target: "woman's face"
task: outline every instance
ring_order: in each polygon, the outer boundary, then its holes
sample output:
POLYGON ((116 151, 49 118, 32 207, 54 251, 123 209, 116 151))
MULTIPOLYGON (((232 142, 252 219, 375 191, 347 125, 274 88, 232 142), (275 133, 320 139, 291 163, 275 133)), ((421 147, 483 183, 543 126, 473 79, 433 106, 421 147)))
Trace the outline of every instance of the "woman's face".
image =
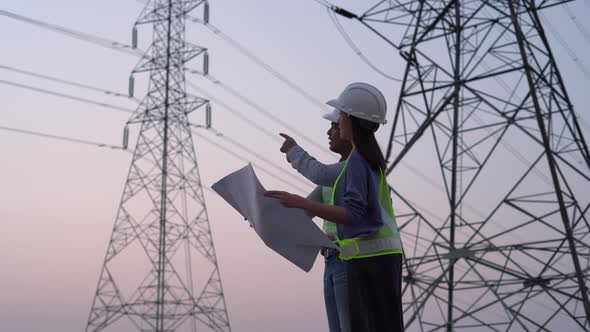
POLYGON ((338 125, 340 134, 340 138, 344 140, 352 143, 352 129, 351 120, 349 116, 345 113, 340 111, 340 115, 338 125))

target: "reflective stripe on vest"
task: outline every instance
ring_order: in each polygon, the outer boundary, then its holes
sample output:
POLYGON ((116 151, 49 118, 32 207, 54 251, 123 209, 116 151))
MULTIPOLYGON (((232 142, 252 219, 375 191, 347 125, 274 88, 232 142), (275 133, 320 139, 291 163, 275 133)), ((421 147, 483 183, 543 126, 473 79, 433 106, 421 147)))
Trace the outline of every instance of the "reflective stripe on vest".
MULTIPOLYGON (((391 254, 399 254, 403 253, 402 245, 398 229, 395 221, 395 217, 391 202, 391 198, 389 192, 389 187, 382 171, 380 169, 379 180, 379 201, 381 208, 381 214, 383 225, 375 235, 364 237, 358 237, 343 239, 336 238, 341 251, 339 258, 343 260, 348 260, 358 258, 363 258, 391 254)), ((329 205, 334 205, 334 201, 336 188, 348 164, 348 158, 343 169, 332 187, 329 205)))

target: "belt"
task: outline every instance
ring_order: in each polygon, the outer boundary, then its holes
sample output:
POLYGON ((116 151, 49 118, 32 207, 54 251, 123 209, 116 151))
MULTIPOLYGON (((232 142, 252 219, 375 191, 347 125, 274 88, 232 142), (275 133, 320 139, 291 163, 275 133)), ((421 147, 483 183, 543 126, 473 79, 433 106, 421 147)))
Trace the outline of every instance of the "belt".
POLYGON ((339 250, 335 248, 321 248, 320 252, 322 256, 324 256, 326 259, 334 255, 338 255, 339 254, 339 250))

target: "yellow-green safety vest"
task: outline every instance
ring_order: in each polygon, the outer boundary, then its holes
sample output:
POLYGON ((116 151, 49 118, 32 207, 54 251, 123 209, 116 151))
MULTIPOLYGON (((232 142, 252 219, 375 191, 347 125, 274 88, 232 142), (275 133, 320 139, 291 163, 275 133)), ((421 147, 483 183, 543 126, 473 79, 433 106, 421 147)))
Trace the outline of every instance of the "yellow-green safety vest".
MULTIPOLYGON (((396 223, 389 188, 382 170, 380 170, 379 185, 379 201, 381 208, 381 213, 383 221, 383 225, 376 234, 366 237, 357 237, 344 239, 340 239, 337 232, 336 224, 324 219, 323 229, 326 234, 333 234, 340 248, 340 253, 339 258, 342 260, 347 260, 377 256, 391 254, 403 254, 403 249, 399 232, 396 223)), ((334 201, 336 188, 348 164, 348 159, 347 159, 341 172, 332 187, 322 187, 323 201, 328 204, 334 205, 334 201)))
MULTIPOLYGON (((324 220, 323 225, 323 230, 325 234, 329 236, 331 235, 332 238, 336 239, 337 236, 335 223, 333 223, 327 220, 324 220)), ((330 204, 332 189, 331 187, 322 186, 322 199, 324 204, 330 204)))

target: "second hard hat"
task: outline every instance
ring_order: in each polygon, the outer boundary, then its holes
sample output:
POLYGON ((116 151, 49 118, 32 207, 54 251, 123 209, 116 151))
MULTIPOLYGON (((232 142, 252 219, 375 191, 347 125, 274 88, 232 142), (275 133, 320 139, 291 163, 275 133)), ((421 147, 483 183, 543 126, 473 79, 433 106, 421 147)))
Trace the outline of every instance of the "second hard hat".
POLYGON ((322 117, 323 118, 330 121, 334 123, 338 123, 339 121, 340 111, 337 109, 333 109, 331 112, 323 114, 322 117))
POLYGON ((383 95, 378 89, 371 85, 364 83, 352 83, 345 88, 338 98, 328 101, 327 104, 334 107, 338 110, 361 119, 380 124, 384 124, 387 122, 386 117, 387 108, 386 101, 383 95))

